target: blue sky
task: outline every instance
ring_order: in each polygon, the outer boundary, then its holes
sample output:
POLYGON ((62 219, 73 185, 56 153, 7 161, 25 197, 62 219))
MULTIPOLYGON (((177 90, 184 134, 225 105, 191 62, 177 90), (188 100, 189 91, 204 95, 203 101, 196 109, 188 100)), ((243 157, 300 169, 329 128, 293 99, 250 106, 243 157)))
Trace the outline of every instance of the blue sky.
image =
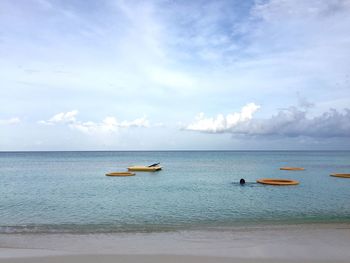
POLYGON ((228 150, 265 149, 350 149, 350 1, 345 0, 195 1, 133 1, 103 0, 99 1, 37 0, 1 0, 0 8, 0 150, 189 150, 220 149, 228 150))

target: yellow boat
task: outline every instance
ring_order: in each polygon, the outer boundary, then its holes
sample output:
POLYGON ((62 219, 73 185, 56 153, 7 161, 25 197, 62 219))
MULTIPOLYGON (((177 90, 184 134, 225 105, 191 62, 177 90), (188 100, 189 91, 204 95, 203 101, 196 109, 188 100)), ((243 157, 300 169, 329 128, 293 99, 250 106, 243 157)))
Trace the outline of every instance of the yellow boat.
POLYGON ((346 178, 350 178, 350 174, 339 174, 333 173, 335 174, 330 174, 330 176, 337 177, 346 178))
POLYGON ((129 169, 127 170, 132 171, 136 171, 153 172, 158 171, 162 169, 162 167, 160 166, 151 166, 153 167, 145 166, 132 166, 127 168, 129 169))
POLYGON ((107 173, 106 176, 134 176, 135 174, 136 173, 126 172, 110 172, 112 173, 107 173))
POLYGON ((299 183, 299 182, 295 180, 283 179, 278 179, 264 178, 262 179, 258 179, 257 182, 262 184, 275 185, 281 186, 290 185, 298 185, 299 183))
POLYGON ((299 167, 281 167, 280 170, 284 170, 295 171, 301 171, 305 170, 305 168, 299 167))

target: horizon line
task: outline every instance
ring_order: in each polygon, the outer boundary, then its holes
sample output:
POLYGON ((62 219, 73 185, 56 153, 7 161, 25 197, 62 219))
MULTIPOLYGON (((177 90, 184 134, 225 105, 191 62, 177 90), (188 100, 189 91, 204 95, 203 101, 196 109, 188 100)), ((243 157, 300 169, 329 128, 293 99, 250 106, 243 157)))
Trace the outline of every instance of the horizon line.
POLYGON ((260 149, 240 150, 217 150, 219 149, 211 150, 184 150, 180 149, 182 150, 8 150, 3 150, 5 151, 0 150, 0 153, 12 153, 33 152, 275 152, 282 152, 280 151, 289 152, 321 152, 319 151, 327 152, 346 151, 350 151, 350 149, 345 150, 343 149, 336 150, 336 149, 306 150, 304 149, 292 149, 288 150, 284 149, 279 149, 267 150, 269 149, 264 150, 260 149))

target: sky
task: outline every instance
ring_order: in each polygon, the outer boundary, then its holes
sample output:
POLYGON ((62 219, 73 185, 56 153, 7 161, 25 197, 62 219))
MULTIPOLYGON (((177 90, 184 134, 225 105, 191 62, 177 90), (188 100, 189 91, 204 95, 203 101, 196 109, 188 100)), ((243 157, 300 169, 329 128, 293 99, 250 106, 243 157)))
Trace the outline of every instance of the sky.
POLYGON ((350 150, 350 0, 258 0, 254 1, 226 0, 205 1, 165 0, 0 0, 0 151, 91 150, 350 150))

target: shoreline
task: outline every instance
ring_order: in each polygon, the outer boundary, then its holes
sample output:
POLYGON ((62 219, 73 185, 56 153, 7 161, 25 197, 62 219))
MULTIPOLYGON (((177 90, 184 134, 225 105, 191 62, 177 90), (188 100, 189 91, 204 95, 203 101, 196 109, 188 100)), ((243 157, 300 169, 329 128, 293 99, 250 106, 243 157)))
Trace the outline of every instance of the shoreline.
POLYGON ((103 262, 176 262, 180 261, 187 262, 329 262, 350 262, 350 251, 348 247, 350 240, 350 223, 338 224, 286 225, 285 226, 255 227, 250 226, 237 228, 212 229, 154 233, 121 233, 97 234, 0 234, 0 262, 21 262, 25 263, 38 262, 96 262, 90 259, 96 257, 103 262), (42 258, 38 261, 32 260, 42 258))
POLYGON ((45 224, 41 225, 21 225, 17 226, 13 225, 5 226, 0 226, 0 235, 63 235, 67 234, 76 235, 81 235, 120 234, 142 234, 163 233, 167 233, 191 231, 229 231, 252 230, 288 228, 289 229, 293 229, 302 227, 319 228, 326 228, 330 226, 350 228, 350 218, 344 218, 325 221, 324 219, 320 220, 297 220, 291 221, 263 220, 259 222, 253 221, 237 221, 234 225, 222 224, 215 226, 213 223, 207 224, 183 226, 169 225, 148 225, 145 227, 138 226, 126 228, 122 228, 106 227, 106 224, 98 224, 76 225, 72 224, 54 225, 49 225, 45 224))
POLYGON ((185 263, 252 263, 329 263, 347 263, 350 261, 307 260, 296 260, 274 259, 250 259, 226 257, 201 256, 183 255, 108 255, 94 255, 72 255, 50 256, 19 258, 11 258, 3 260, 0 257, 0 262, 7 263, 58 263, 62 262, 87 263, 99 262, 104 263, 161 263, 165 262, 170 263, 176 263, 180 262, 185 263))

